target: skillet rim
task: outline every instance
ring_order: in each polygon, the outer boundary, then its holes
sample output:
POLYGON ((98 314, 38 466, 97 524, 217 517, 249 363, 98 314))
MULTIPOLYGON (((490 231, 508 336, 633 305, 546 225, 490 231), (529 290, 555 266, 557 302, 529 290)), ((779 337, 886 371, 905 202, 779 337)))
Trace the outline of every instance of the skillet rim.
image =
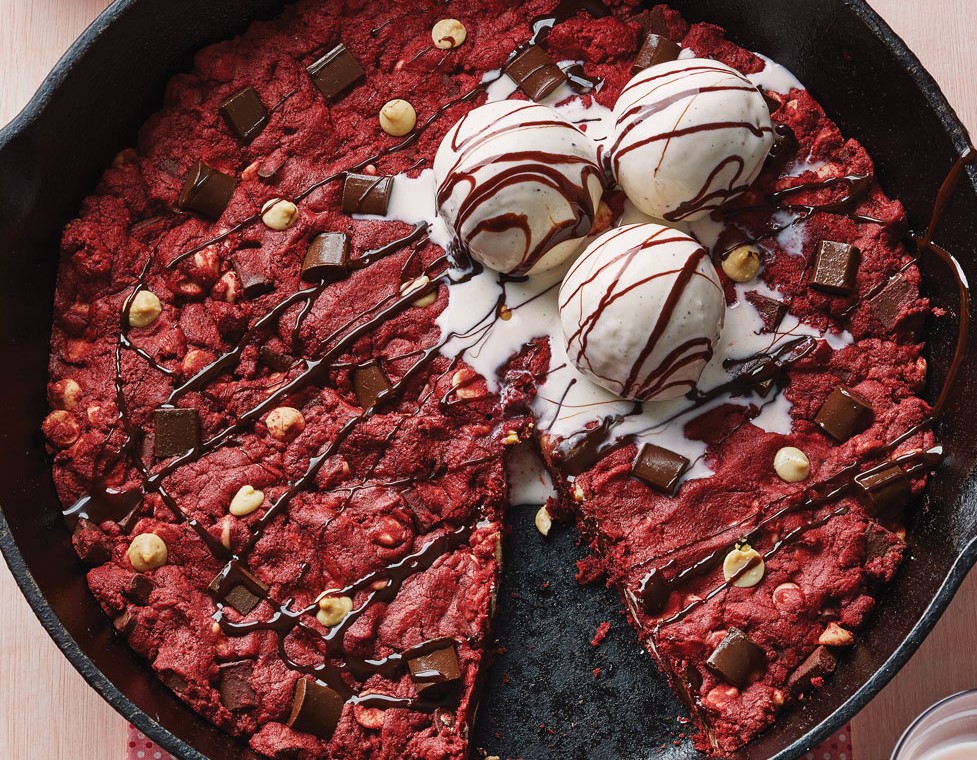
MULTIPOLYGON (((141 709, 105 676, 68 632, 38 587, 12 535, 0 504, 0 549, 21 591, 42 625, 68 660, 96 692, 127 720, 164 749, 185 760, 209 760, 206 756, 175 735, 141 709)), ((854 717, 895 675, 917 650, 945 611, 972 568, 977 567, 977 535, 960 550, 939 588, 916 624, 883 665, 829 717, 775 755, 769 760, 795 760, 825 739, 854 717)), ((865 0, 841 0, 889 51, 919 89, 960 155, 970 146, 968 132, 936 81, 906 44, 865 0)), ((24 135, 41 117, 78 61, 86 55, 108 29, 142 0, 116 0, 102 12, 61 57, 28 103, 10 123, 0 130, 0 153, 24 135)), ((977 166, 967 166, 966 177, 977 193, 977 166)), ((969 481, 977 481, 977 474, 971 474, 969 481)))

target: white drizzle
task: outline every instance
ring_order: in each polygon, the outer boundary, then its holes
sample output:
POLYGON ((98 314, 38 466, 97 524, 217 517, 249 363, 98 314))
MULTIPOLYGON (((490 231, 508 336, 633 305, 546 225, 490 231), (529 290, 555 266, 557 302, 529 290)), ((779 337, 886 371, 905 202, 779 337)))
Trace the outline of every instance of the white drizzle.
MULTIPOLYGON (((527 281, 502 283, 498 274, 488 269, 470 280, 449 285, 449 304, 436 322, 444 335, 460 336, 449 339, 441 351, 450 358, 460 355, 485 378, 491 391, 499 391, 497 371, 528 342, 536 338, 548 338, 552 355, 548 374, 532 406, 538 431, 564 437, 580 432, 588 423, 630 412, 634 407, 581 376, 567 360, 557 304, 557 292, 568 265, 534 276, 527 281), (507 320, 496 319, 495 308, 504 287, 512 318, 507 320), (482 331, 474 346, 470 336, 482 331)), ((762 317, 744 296, 750 290, 781 301, 783 295, 759 280, 736 287, 737 301, 727 309, 725 328, 712 360, 707 364, 698 386, 703 392, 727 382, 730 375, 722 364, 728 359, 742 359, 772 350, 799 336, 811 336, 825 341, 836 351, 854 343, 848 332, 824 334, 788 314, 776 334, 762 333, 762 317)), ((686 399, 642 404, 641 413, 627 417, 613 429, 612 439, 633 435, 641 442, 652 442, 688 457, 693 464, 685 479, 709 477, 712 473, 705 461, 706 444, 685 436, 685 423, 731 400, 727 394, 696 408, 686 399)), ((452 233, 435 211, 435 186, 432 170, 424 170, 417 178, 395 177, 387 218, 412 224, 429 221, 431 242, 447 248, 452 233)), ((517 503, 541 503, 551 492, 551 486, 536 457, 518 447, 509 470, 513 477, 512 500, 517 503)), ((586 133, 598 141, 608 134, 613 123, 611 111, 592 100, 565 96, 553 107, 571 121, 586 126, 586 133)), ((791 404, 780 392, 766 399, 755 396, 733 399, 734 404, 755 404, 761 411, 751 423, 766 432, 785 435, 791 433, 791 404)), ((764 88, 784 93, 801 84, 783 67, 767 59, 765 70, 748 78, 764 88)), ((697 222, 672 225, 694 236, 706 249, 713 249, 724 227, 723 223, 706 219, 697 222)), ((489 102, 508 98, 516 89, 512 80, 496 71, 485 74, 489 102)), ((801 255, 804 241, 804 223, 794 223, 778 236, 777 243, 790 255, 801 255)), ((620 224, 655 221, 627 203, 620 224)), ((794 165, 791 174, 819 170, 820 166, 810 163, 794 165)), ((781 211, 778 226, 794 218, 781 211)))

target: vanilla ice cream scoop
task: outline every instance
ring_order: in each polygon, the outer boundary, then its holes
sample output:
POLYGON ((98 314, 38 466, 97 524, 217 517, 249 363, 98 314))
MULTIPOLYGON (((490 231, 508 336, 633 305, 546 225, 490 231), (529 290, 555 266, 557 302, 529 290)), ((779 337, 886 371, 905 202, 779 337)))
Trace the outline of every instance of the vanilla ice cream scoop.
POLYGON ((647 215, 672 222, 699 220, 746 190, 758 176, 775 140, 768 106, 758 88, 737 71, 715 60, 682 59, 650 67, 637 75, 624 88, 614 108, 614 130, 609 151, 613 175, 633 204, 647 215))
POLYGON ((569 269, 559 292, 560 315, 569 360, 589 379, 623 398, 643 401, 675 399, 693 390, 721 335, 725 314, 725 296, 717 274, 707 252, 691 236, 658 224, 638 224, 612 229, 592 242, 569 269))
POLYGON ((541 272, 557 267, 579 252, 583 240, 590 232, 604 188, 604 179, 598 163, 596 143, 553 109, 525 101, 501 101, 477 107, 455 124, 441 143, 434 164, 439 211, 474 259, 501 272, 522 275, 541 272))

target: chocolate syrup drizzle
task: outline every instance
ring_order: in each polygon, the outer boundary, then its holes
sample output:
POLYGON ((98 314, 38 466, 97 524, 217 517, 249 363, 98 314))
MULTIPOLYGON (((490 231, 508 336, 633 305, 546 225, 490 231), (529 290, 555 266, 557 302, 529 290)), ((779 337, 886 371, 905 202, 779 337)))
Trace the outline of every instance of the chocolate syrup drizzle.
MULTIPOLYGON (((461 336, 478 341, 494 323, 505 297, 504 292, 491 312, 465 336, 445 335, 437 344, 422 350, 413 366, 373 406, 349 418, 332 441, 310 460, 307 468, 257 521, 244 548, 234 553, 194 519, 189 518, 165 489, 164 480, 183 466, 225 445, 286 397, 308 387, 329 382, 329 374, 337 359, 362 337, 410 307, 411 303, 447 284, 463 282, 481 271, 459 251, 451 251, 424 269, 429 284, 399 296, 390 296, 368 307, 323 342, 323 350, 316 358, 299 361, 284 383, 235 422, 194 449, 151 472, 140 458, 142 432, 129 417, 123 370, 123 356, 128 351, 167 377, 176 374, 129 340, 127 313, 151 265, 157 261, 158 246, 151 255, 122 307, 115 358, 115 394, 123 441, 110 449, 111 432, 96 465, 90 492, 64 512, 69 519, 119 520, 127 531, 133 528, 145 496, 155 492, 179 523, 186 523, 220 563, 244 562, 269 523, 286 509, 295 495, 312 485, 319 470, 361 423, 365 422, 405 394, 448 341, 461 336), (120 467, 132 466, 142 482, 137 489, 122 492, 107 485, 120 467)), ((392 679, 402 672, 407 660, 446 645, 447 640, 435 640, 378 660, 353 657, 343 647, 344 634, 372 604, 392 602, 407 579, 430 568, 438 559, 467 545, 479 524, 435 527, 429 535, 437 533, 416 552, 330 594, 362 596, 353 612, 323 635, 307 618, 315 613, 317 604, 293 610, 289 599, 281 603, 266 596, 264 602, 274 611, 266 620, 230 620, 223 601, 217 598, 214 619, 228 636, 243 636, 258 630, 276 633, 281 658, 290 668, 317 678, 338 692, 345 700, 372 707, 433 711, 439 704, 431 700, 359 694, 351 683, 378 673, 392 679), (322 663, 299 662, 287 651, 290 636, 309 636, 322 651, 322 663)), ((293 306, 301 306, 292 335, 297 344, 301 324, 326 286, 320 284, 301 289, 286 297, 252 325, 237 344, 173 390, 165 404, 174 407, 187 394, 205 390, 212 381, 236 367, 246 347, 261 340, 293 306)), ((755 357, 749 369, 712 393, 746 393, 765 380, 785 381, 789 367, 811 350, 809 343, 793 342, 788 352, 755 357)), ((299 203, 320 188, 414 144, 425 130, 454 106, 476 99, 492 81, 487 80, 443 106, 399 143, 316 182, 293 197, 299 203)), ((590 458, 607 455, 613 420, 606 420, 598 429, 586 432, 562 462, 568 474, 585 470, 590 458)), ((543 43, 553 26, 583 10, 600 17, 610 12, 597 0, 563 0, 553 14, 535 19, 530 44, 543 43)), ((928 234, 919 241, 920 252, 931 252, 952 267, 952 259, 931 240, 964 165, 975 159, 972 150, 963 158, 943 187, 928 234)), ((362 269, 407 247, 426 244, 427 225, 419 225, 405 237, 358 257, 350 269, 362 269)), ((940 416, 961 364, 966 339, 967 291, 961 280, 961 334, 958 352, 929 425, 940 416)), ((173 268, 183 260, 261 220, 258 213, 235 223, 227 230, 174 257, 164 267, 173 268)), ((909 454, 895 461, 921 468, 934 466, 933 454, 909 454)), ((705 403, 707 394, 689 395, 692 406, 705 403)), ((770 550, 769 557, 793 538, 789 534, 770 550)), ((851 486, 846 481, 835 490, 841 495, 851 486)), ((430 392, 418 398, 417 414, 430 392)), ((451 390, 438 403, 449 406, 451 390)), ((826 503, 836 492, 829 492, 819 503, 826 503)), ((375 37, 386 23, 370 32, 375 37)))
MULTIPOLYGON (((889 456, 905 443, 938 423, 951 399, 964 358, 969 336, 970 305, 969 290, 953 257, 932 241, 966 167, 977 162, 977 151, 971 146, 957 161, 942 184, 926 234, 914 238, 918 254, 899 271, 904 270, 929 253, 952 274, 957 285, 959 306, 957 342, 949 370, 937 399, 924 419, 888 443, 881 452, 868 455, 865 461, 848 465, 829 478, 807 489, 802 501, 789 503, 765 517, 761 513, 736 522, 706 540, 732 534, 735 538, 684 567, 678 567, 666 555, 655 560, 656 566, 646 574, 636 593, 626 592, 644 604, 646 614, 654 616, 666 606, 671 593, 689 580, 712 571, 738 541, 753 542, 762 530, 775 524, 790 514, 811 511, 853 495, 857 478, 871 477, 896 463, 909 477, 922 475, 933 470, 943 459, 943 448, 938 446, 925 451, 916 450, 891 458, 879 458, 889 456), (749 520, 756 521, 748 531, 743 530, 749 520)), ((828 524, 832 520, 848 512, 848 506, 842 505, 822 516, 814 517, 777 540, 763 557, 766 561, 808 532, 828 524)), ((739 576, 733 576, 706 594, 669 616, 656 621, 655 630, 681 621, 695 610, 732 586, 739 576)), ((869 192, 868 179, 860 177, 844 177, 837 181, 853 183, 853 189, 841 200, 814 210, 850 214, 857 203, 850 199, 869 192)), ((860 217, 865 223, 874 223, 870 218, 860 217)), ((782 365, 778 359, 769 366, 782 365)), ((797 187, 786 192, 801 192, 797 187)))

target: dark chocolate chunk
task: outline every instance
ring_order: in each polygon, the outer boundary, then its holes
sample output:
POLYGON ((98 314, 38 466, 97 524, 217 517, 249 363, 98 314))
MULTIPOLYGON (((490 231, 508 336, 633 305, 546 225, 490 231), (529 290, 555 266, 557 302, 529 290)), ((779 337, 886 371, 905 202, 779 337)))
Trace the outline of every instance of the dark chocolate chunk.
POLYGON ((293 366, 296 360, 295 358, 289 355, 275 351, 267 346, 262 346, 259 350, 259 360, 274 372, 285 372, 293 366))
POLYGON ((887 557, 900 542, 896 535, 880 525, 872 523, 868 525, 865 535, 865 562, 867 566, 875 560, 887 557))
POLYGON ((393 183, 393 177, 385 175, 378 176, 355 174, 351 173, 346 176, 343 189, 341 206, 344 213, 353 214, 365 214, 385 216, 388 210, 389 198, 393 183))
POLYGON ((80 559, 86 564, 93 566, 101 565, 109 561, 112 557, 112 550, 111 543, 107 535, 95 524, 85 519, 79 519, 72 536, 72 544, 80 559))
POLYGON ((567 80, 566 74, 559 68, 548 54, 540 46, 532 45, 522 50, 505 66, 504 71, 517 85, 526 96, 535 101, 541 100, 551 93, 567 80))
POLYGON ((855 476, 855 482, 867 510, 873 517, 886 522, 900 519, 912 496, 910 481, 903 469, 895 463, 887 463, 855 476))
POLYGON ((218 689, 221 702, 228 710, 235 710, 257 706, 256 695, 248 682, 253 670, 253 662, 249 660, 241 660, 219 664, 218 689))
POLYGON ((633 463, 631 471, 632 475, 642 480, 655 489, 667 495, 672 495, 675 491, 680 478, 690 466, 690 462, 687 458, 676 453, 650 443, 645 443, 641 448, 633 463))
POLYGON ((657 568, 653 568, 643 579, 638 590, 638 598, 646 615, 657 615, 663 611, 668 601, 670 594, 670 588, 668 583, 657 568))
POLYGON ((667 23, 663 13, 658 7, 651 9, 646 9, 635 15, 631 20, 639 25, 644 34, 654 34, 667 37, 669 32, 667 23))
POLYGON ((666 62, 677 60, 681 52, 681 46, 668 38, 651 32, 645 38, 633 62, 632 74, 666 62))
POLYGON ((897 274, 877 293, 869 298, 869 305, 873 314, 880 323, 887 327, 894 327, 902 313, 914 305, 917 298, 916 288, 901 274, 897 274))
POLYGON ((219 219, 225 210, 233 194, 237 181, 232 177, 208 166, 197 160, 187 176, 177 201, 179 209, 196 212, 213 220, 219 219))
POLYGON ((855 435, 868 429, 874 421, 874 414, 869 403, 844 386, 837 386, 824 403, 817 414, 815 421, 822 429, 838 442, 843 443, 855 435))
POLYGON ((186 679, 180 674, 172 670, 166 670, 160 674, 160 680, 169 688, 173 691, 178 693, 187 689, 189 685, 186 679))
POLYGON ((197 409, 177 408, 162 408, 154 411, 154 453, 157 458, 164 458, 181 455, 200 446, 201 436, 199 413, 197 409))
POLYGON ((736 687, 742 688, 748 684, 751 674, 766 667, 767 659, 764 650, 739 629, 731 627, 724 639, 706 661, 706 666, 714 673, 736 687))
POLYGON ((311 241, 302 266, 302 279, 312 282, 331 281, 341 279, 349 273, 349 237, 344 233, 331 232, 319 234, 311 241))
POLYGON ((244 567, 236 560, 232 560, 212 582, 209 587, 209 591, 218 599, 231 606, 244 616, 250 613, 267 594, 269 587, 244 567))
POLYGON ((837 663, 837 658, 826 646, 818 646, 789 677, 788 686, 792 693, 798 697, 820 687, 825 677, 829 675, 835 670, 837 663))
POLYGON ((154 587, 152 581, 145 575, 138 573, 131 578, 127 588, 123 593, 130 600, 137 605, 144 606, 149 602, 151 593, 154 587))
POLYGON ((775 332, 788 312, 788 304, 763 295, 756 291, 751 291, 746 294, 747 300, 755 307, 759 314, 763 323, 763 327, 766 332, 775 332))
POLYGON ((429 696, 460 680, 462 676, 454 642, 442 642, 432 641, 419 645, 413 649, 419 652, 414 656, 409 652, 405 653, 409 670, 418 694, 429 696), (441 642, 445 646, 437 646, 441 642))
POLYGON ((308 67, 307 71, 316 86, 328 100, 332 101, 353 85, 365 77, 365 72, 360 63, 343 44, 339 44, 308 67))
POLYGON ((769 158, 773 160, 779 160, 782 158, 796 154, 799 147, 796 137, 793 131, 789 126, 782 124, 777 124, 774 128, 775 136, 773 145, 769 154, 769 158))
POLYGON ((392 384, 378 361, 374 361, 354 369, 352 379, 353 389, 359 405, 365 409, 375 406, 392 389, 392 384))
POLYGON ((814 265, 809 283, 811 288, 830 294, 852 296, 856 291, 856 278, 861 257, 859 249, 849 244, 822 240, 818 246, 814 265))
POLYGON ((269 122, 268 112, 255 89, 251 86, 247 86, 226 99, 220 106, 220 113, 228 125, 242 141, 249 142, 255 138, 269 122))
POLYGON ((344 700, 339 693, 329 687, 309 679, 301 678, 296 682, 291 712, 286 722, 287 726, 297 731, 312 734, 326 740, 331 738, 340 719, 344 704, 344 700))
POLYGON ((126 636, 130 635, 137 625, 137 619, 132 613, 127 610, 113 620, 113 626, 121 635, 126 636))
POLYGON ((243 297, 248 300, 256 298, 274 289, 274 283, 270 276, 267 263, 262 256, 251 251, 241 251, 231 257, 231 263, 241 287, 243 297))
POLYGON ((693 695, 699 692, 703 683, 703 678, 701 673, 698 668, 691 663, 687 664, 685 674, 690 690, 693 695))

